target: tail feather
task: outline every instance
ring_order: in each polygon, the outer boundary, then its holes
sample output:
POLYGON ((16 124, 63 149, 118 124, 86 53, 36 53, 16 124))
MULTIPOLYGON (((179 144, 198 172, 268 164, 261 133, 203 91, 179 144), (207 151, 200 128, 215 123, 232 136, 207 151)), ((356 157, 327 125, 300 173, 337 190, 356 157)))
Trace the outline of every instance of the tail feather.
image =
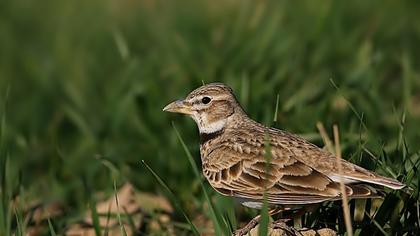
POLYGON ((353 192, 352 193, 349 197, 353 199, 366 198, 377 198, 381 197, 381 195, 380 191, 376 188, 373 187, 366 184, 355 184, 357 185, 353 185, 347 186, 352 189, 353 192))
POLYGON ((380 176, 375 176, 375 178, 361 178, 350 176, 346 176, 346 178, 362 182, 374 184, 387 187, 392 189, 397 190, 404 188, 406 185, 394 179, 389 178, 380 176))
MULTIPOLYGON (((371 186, 368 184, 348 184, 350 185, 346 185, 346 192, 347 196, 351 199, 357 199, 376 198, 381 198, 383 195, 381 189, 376 187, 371 186)), ((341 196, 337 196, 330 200, 341 200, 343 196, 339 195, 341 196)))

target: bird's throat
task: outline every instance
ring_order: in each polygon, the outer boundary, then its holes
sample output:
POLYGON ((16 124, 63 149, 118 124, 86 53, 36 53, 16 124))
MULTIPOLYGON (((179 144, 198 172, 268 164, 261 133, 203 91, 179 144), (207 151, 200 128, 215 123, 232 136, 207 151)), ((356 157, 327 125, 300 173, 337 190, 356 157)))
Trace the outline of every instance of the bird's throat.
POLYGON ((224 129, 227 122, 227 120, 225 119, 223 119, 210 123, 206 119, 202 120, 199 120, 197 123, 200 133, 213 133, 218 131, 224 129))

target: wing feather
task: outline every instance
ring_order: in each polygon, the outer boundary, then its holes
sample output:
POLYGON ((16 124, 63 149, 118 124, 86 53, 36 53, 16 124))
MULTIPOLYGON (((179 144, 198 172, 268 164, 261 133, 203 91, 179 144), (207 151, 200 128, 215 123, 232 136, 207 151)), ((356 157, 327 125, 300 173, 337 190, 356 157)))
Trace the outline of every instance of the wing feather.
MULTIPOLYGON (((251 201, 262 201, 265 191, 267 195, 267 199, 270 204, 308 204, 331 200, 340 199, 340 189, 335 176, 337 172, 335 158, 325 151, 296 136, 291 135, 282 139, 284 132, 275 131, 270 142, 270 154, 268 159, 264 145, 264 135, 252 133, 252 137, 242 134, 221 142, 203 158, 203 172, 210 183, 217 191, 225 195, 234 196, 251 201)), ((343 160, 343 167, 346 173, 345 178, 351 180, 346 187, 346 191, 350 198, 361 198, 377 196, 377 192, 373 187, 357 184, 361 182, 369 182, 362 177, 377 177, 372 183, 382 182, 400 187, 388 178, 383 179, 369 171, 343 160)))
MULTIPOLYGON (((272 158, 273 162, 267 162, 263 151, 258 155, 249 155, 239 150, 245 150, 237 144, 233 147, 229 149, 227 145, 223 147, 223 152, 213 152, 209 155, 208 160, 230 160, 221 165, 225 168, 217 170, 216 165, 212 165, 210 161, 203 164, 204 173, 212 186, 218 191, 224 194, 236 196, 242 198, 248 198, 258 200, 262 200, 265 190, 268 194, 268 201, 272 204, 283 204, 294 202, 301 204, 307 204, 313 202, 325 201, 338 195, 339 188, 328 177, 297 160, 292 158, 291 155, 280 156, 283 152, 272 152, 272 158), (222 157, 215 155, 224 155, 222 157)), ((256 153, 251 150, 250 153, 256 153)))

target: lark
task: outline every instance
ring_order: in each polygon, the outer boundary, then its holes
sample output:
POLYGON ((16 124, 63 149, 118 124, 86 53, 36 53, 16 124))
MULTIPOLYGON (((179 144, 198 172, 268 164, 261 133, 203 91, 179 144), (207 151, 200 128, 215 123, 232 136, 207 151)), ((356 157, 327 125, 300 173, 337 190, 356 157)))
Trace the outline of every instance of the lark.
MULTIPOLYGON (((238 102, 231 88, 221 83, 212 83, 198 88, 188 94, 186 98, 171 103, 162 110, 189 115, 196 122, 200 135, 200 151, 203 173, 210 184, 217 192, 238 199, 244 206, 254 208, 261 208, 264 201, 264 193, 268 203, 273 209, 312 204, 341 199, 340 182, 341 176, 346 188, 346 194, 351 198, 368 198, 377 196, 377 190, 384 186, 393 189, 402 189, 405 185, 391 178, 381 176, 345 160, 341 160, 342 171, 343 175, 339 174, 336 156, 294 134, 278 129, 267 127, 249 118, 238 102)), ((247 231, 254 226, 255 222, 246 229, 247 231)), ((244 230, 237 234, 245 234, 244 230)))

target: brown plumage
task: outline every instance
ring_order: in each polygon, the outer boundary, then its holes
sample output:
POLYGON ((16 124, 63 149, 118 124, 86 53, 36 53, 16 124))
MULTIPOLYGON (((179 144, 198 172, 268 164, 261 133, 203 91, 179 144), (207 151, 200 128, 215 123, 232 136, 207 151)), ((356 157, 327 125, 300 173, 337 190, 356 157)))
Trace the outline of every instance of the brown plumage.
MULTIPOLYGON (((245 206, 257 208, 261 207, 264 192, 267 192, 267 200, 269 204, 284 206, 318 203, 323 201, 340 199, 339 176, 336 157, 324 150, 293 134, 273 128, 266 127, 254 121, 247 116, 237 101, 231 89, 220 82, 203 86, 191 92, 185 99, 174 102, 165 107, 164 111, 181 113, 189 115, 194 119, 198 126, 201 138, 200 149, 203 173, 213 188, 222 194, 238 198, 245 206)), ((381 176, 342 159, 343 177, 347 193, 350 198, 367 198, 377 196, 377 190, 383 186, 399 190, 405 186, 396 180, 381 176)))

